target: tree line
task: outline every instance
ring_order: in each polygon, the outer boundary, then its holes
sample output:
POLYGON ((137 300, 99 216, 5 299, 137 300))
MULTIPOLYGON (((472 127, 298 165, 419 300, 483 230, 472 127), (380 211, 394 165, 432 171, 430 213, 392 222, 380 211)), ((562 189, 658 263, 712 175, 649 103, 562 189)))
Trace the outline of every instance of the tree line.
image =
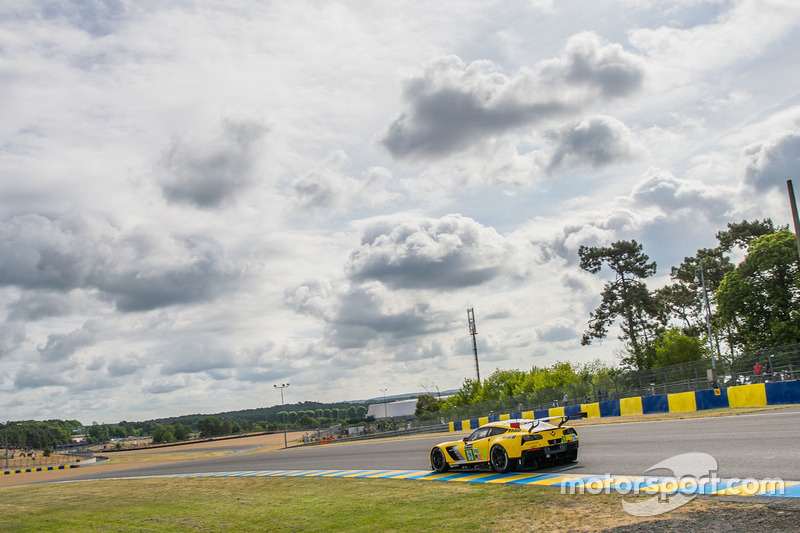
POLYGON ((770 219, 727 224, 727 229, 716 233, 718 247, 701 249, 670 270, 670 283, 654 290, 649 290, 646 280, 656 274, 657 268, 637 241, 617 241, 606 247, 579 247, 580 268, 597 275, 605 268, 614 275, 603 287, 600 304, 590 315, 581 342, 583 346, 607 337, 611 328, 618 325, 621 348, 617 354, 619 365, 598 361, 582 364, 558 362, 546 367, 533 367, 530 371, 498 369, 482 382, 467 377, 457 393, 445 399, 426 394, 418 398, 416 416, 432 417, 443 411, 479 403, 519 397, 531 398, 534 392, 616 377, 627 371, 641 371, 711 358, 711 345, 717 357, 728 363, 745 352, 800 343, 800 264, 795 237, 786 226, 776 228, 770 219), (734 256, 743 257, 737 264, 734 256))
POLYGON ((189 439, 195 429, 200 438, 206 438, 245 433, 268 431, 277 431, 285 426, 288 429, 312 429, 320 426, 325 427, 338 423, 357 423, 366 419, 367 408, 363 405, 350 405, 345 410, 336 407, 312 410, 287 411, 283 410, 277 412, 273 420, 269 422, 257 422, 247 419, 243 419, 238 421, 211 416, 198 420, 194 428, 181 423, 167 424, 157 424, 152 433, 152 443, 167 443, 189 439))
POLYGON ((582 338, 583 346, 606 337, 611 326, 619 322, 622 345, 620 361, 623 368, 639 370, 679 363, 710 355, 712 347, 717 356, 730 360, 738 353, 800 342, 800 263, 795 236, 785 227, 776 228, 770 219, 729 223, 726 230, 717 233, 718 247, 698 250, 679 265, 671 268, 671 283, 651 292, 644 280, 656 274, 656 267, 636 241, 618 241, 607 247, 579 247, 580 267, 596 275, 606 266, 614 277, 604 285, 600 304, 590 315, 587 329, 582 338), (734 264, 733 252, 745 255, 738 264, 734 264))
MULTIPOLYGON (((594 379, 618 375, 622 370, 609 363, 595 360, 584 364, 576 364, 569 362, 557 362, 550 366, 539 367, 534 365, 530 371, 511 369, 497 369, 480 383, 476 379, 466 378, 461 388, 452 396, 445 398, 439 398, 429 394, 419 395, 415 415, 424 418, 436 417, 440 411, 447 411, 474 404, 526 396, 530 398, 533 393, 570 385, 588 382, 594 379)), ((512 409, 518 406, 509 404, 507 408, 512 409)))
POLYGON ((57 445, 69 443, 74 430, 81 428, 81 423, 76 420, 58 420, 36 421, 8 422, 0 425, 0 444, 4 447, 23 449, 43 449, 57 445))
MULTIPOLYGON (((153 443, 168 443, 186 440, 194 437, 207 438, 246 433, 277 431, 285 426, 289 429, 309 429, 336 424, 355 424, 366 420, 367 405, 346 403, 326 404, 315 402, 303 402, 283 407, 295 407, 289 410, 276 406, 269 408, 222 413, 215 415, 192 415, 139 422, 122 421, 115 424, 109 424, 94 422, 87 427, 77 420, 22 421, 0 424, 0 439, 6 439, 10 448, 42 449, 47 446, 53 448, 60 444, 69 444, 74 436, 83 435, 88 444, 93 445, 116 439, 151 437, 153 443), (264 416, 259 420, 247 419, 246 414, 264 416)), ((0 440, 0 446, 5 446, 5 440, 0 440)))

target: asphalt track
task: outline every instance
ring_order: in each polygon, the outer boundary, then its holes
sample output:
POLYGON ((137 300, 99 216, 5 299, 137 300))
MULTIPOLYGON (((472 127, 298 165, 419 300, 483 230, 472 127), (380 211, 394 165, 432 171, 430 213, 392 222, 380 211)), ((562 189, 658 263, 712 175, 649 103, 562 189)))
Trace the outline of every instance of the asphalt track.
MULTIPOLYGON (((672 475, 668 472, 649 470, 657 463, 682 453, 699 452, 710 454, 718 463, 717 475, 721 478, 740 478, 800 480, 800 406, 746 415, 720 417, 589 425, 578 426, 581 445, 578 463, 547 469, 541 472, 577 475, 672 475)), ((234 440, 226 449, 235 452, 219 458, 95 473, 88 467, 70 480, 204 473, 304 470, 429 470, 428 452, 435 443, 458 438, 460 433, 450 437, 429 437, 388 441, 369 441, 293 448, 266 453, 244 454, 252 449, 236 445, 234 440)))

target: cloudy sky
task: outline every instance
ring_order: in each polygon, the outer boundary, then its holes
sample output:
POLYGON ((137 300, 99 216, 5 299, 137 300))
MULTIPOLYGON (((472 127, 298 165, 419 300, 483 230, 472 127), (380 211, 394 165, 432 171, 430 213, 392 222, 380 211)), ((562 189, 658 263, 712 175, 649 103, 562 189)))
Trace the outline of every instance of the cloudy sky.
POLYGON ((251 408, 281 403, 275 383, 290 382, 286 401, 339 401, 458 386, 475 372, 465 310, 475 308, 482 377, 499 368, 527 369, 560 361, 615 360, 616 338, 580 347, 589 312, 598 305, 603 278, 579 270, 577 248, 635 238, 660 268, 653 287, 666 283, 670 267, 707 246, 728 222, 770 217, 779 225, 790 221, 785 179, 800 183, 800 4, 793 0, 572 0, 392 2, 46 0, 0 3, 0 416, 3 420, 62 418, 107 422, 251 408))

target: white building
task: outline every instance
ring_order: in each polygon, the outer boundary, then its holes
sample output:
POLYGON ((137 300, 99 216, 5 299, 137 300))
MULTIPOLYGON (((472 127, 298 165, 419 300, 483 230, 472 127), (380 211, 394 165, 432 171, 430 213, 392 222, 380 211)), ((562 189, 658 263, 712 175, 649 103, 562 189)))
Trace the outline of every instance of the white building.
POLYGON ((396 419, 398 418, 403 419, 414 418, 414 413, 416 408, 417 400, 415 399, 406 400, 384 403, 371 404, 368 408, 367 416, 372 416, 376 419, 382 419, 389 418, 396 419))

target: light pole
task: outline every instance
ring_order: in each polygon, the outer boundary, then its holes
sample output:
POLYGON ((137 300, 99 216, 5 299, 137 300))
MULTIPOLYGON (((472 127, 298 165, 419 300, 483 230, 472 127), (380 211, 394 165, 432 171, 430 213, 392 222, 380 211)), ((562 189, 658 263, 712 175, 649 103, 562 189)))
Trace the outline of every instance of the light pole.
POLYGON ((288 447, 286 432, 286 416, 285 409, 283 409, 284 404, 284 400, 283 389, 289 387, 290 383, 283 383, 279 386, 277 384, 273 386, 277 389, 280 389, 281 395, 281 401, 282 409, 284 412, 283 416, 284 436, 285 448, 289 448, 288 447))
POLYGON ((702 266, 701 265, 698 269, 700 276, 704 297, 706 312, 706 320, 712 367, 712 384, 714 388, 718 388, 715 360, 715 355, 712 337, 710 318, 710 308, 708 296, 706 288, 702 266))
POLYGON ((798 249, 798 256, 800 259, 800 217, 798 214, 798 210, 793 187, 792 180, 787 180, 787 185, 790 202, 790 207, 792 215, 798 249))

